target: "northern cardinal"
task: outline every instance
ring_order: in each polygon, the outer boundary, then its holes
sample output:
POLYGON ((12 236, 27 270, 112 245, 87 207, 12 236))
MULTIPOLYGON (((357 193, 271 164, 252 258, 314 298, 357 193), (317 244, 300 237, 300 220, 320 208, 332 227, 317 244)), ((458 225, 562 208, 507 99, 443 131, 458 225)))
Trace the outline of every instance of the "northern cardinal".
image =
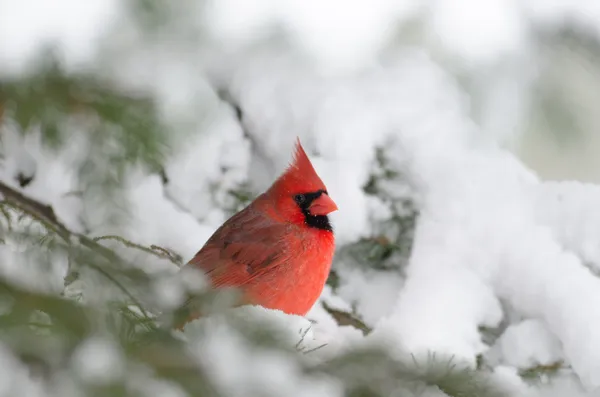
MULTIPOLYGON (((259 196, 245 208, 226 221, 210 238, 185 267, 193 267, 204 272, 213 288, 234 287, 239 289, 242 294, 243 303, 259 305, 271 309, 277 309, 289 314, 304 315, 309 311, 320 295, 329 274, 334 252, 334 233, 327 215, 338 209, 312 165, 298 139, 292 163, 267 191, 259 196)), ((199 312, 192 310, 176 327, 180 329, 188 322, 200 316, 199 312)))

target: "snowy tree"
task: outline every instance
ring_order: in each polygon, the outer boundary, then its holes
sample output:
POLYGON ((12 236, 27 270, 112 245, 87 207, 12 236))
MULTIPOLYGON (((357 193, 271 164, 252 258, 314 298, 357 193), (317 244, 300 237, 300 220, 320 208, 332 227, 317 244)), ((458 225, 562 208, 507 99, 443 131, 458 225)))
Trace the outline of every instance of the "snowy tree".
MULTIPOLYGON (((598 40, 593 33, 541 25, 532 11, 513 25, 522 41, 499 42, 497 51, 476 52, 480 42, 464 35, 436 40, 435 31, 453 26, 444 7, 431 14, 421 9, 389 9, 381 19, 394 33, 384 41, 375 30, 347 30, 362 55, 340 51, 337 68, 322 68, 323 59, 334 64, 334 54, 325 51, 335 38, 297 40, 303 19, 291 19, 295 8, 250 13, 245 20, 255 34, 249 36, 230 27, 240 22, 228 9, 242 3, 166 2, 132 0, 120 3, 97 0, 83 6, 58 1, 56 12, 24 27, 19 15, 31 16, 20 6, 0 3, 0 85, 0 356, 4 372, 0 395, 57 396, 81 395, 256 396, 450 396, 593 395, 584 390, 600 386, 599 313, 595 304, 600 297, 597 203, 600 190, 589 183, 543 181, 524 164, 543 168, 527 148, 536 134, 578 131, 589 137, 597 122, 594 112, 561 102, 566 94, 580 99, 595 75, 574 76, 580 57, 597 69, 598 40), (205 280, 179 271, 220 224, 265 189, 287 164, 296 135, 300 137, 341 210, 333 216, 337 245, 333 268, 321 298, 305 318, 256 307, 231 308, 206 288, 205 280), (194 295, 208 315, 175 332, 169 326, 182 302, 194 295), (554 59, 566 60, 569 79, 555 79, 554 59), (570 40, 590 52, 561 55, 570 40), (585 79, 580 91, 568 89, 570 78, 585 79), (339 70, 366 57, 377 62, 339 70), (74 25, 63 24, 68 13, 74 15, 74 25), (271 11, 274 23, 259 20, 271 11)), ((516 7, 504 4, 502 19, 511 22, 518 13, 516 7)), ((342 12, 338 22, 354 21, 342 12)))

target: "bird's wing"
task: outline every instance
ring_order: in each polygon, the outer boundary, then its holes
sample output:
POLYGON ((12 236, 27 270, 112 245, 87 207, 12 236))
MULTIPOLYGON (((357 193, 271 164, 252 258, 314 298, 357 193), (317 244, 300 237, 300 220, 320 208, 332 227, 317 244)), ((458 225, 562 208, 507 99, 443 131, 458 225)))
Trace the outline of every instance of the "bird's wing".
MULTIPOLYGON (((290 239, 290 233, 294 233, 289 224, 275 222, 264 214, 248 206, 224 223, 211 237, 202 248, 185 266, 199 269, 207 275, 213 288, 228 287, 242 287, 257 277, 268 273, 277 267, 288 262, 293 251, 292 242, 296 239, 290 239)), ((178 329, 182 329, 186 323, 201 316, 201 309, 197 305, 196 299, 192 295, 174 313, 173 326, 178 329)))
POLYGON ((266 273, 279 265, 287 262, 290 258, 291 249, 289 236, 292 232, 290 224, 275 222, 260 211, 255 210, 251 207, 248 207, 231 218, 219 228, 189 263, 188 266, 193 266, 205 272, 209 278, 213 287, 237 287, 242 286, 256 277, 266 273))

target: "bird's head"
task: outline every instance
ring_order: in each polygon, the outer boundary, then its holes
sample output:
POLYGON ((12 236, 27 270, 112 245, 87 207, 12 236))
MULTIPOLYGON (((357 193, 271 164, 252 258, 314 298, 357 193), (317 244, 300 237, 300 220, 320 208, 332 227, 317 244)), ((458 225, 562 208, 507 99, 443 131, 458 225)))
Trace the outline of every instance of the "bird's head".
POLYGON ((298 139, 295 146, 295 151, 292 162, 285 172, 276 180, 267 193, 274 199, 279 212, 287 221, 319 229, 333 231, 327 215, 339 209, 330 197, 326 187, 318 175, 298 139))

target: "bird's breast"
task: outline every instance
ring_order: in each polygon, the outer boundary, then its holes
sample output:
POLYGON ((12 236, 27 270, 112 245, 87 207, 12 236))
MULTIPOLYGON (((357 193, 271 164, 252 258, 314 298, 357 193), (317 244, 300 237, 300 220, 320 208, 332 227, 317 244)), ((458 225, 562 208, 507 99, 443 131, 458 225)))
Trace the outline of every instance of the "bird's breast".
POLYGON ((285 256, 287 260, 267 274, 255 280, 246 288, 246 293, 252 302, 268 308, 280 310, 289 314, 304 315, 308 312, 320 296, 329 275, 334 252, 334 241, 332 232, 322 231, 312 231, 306 233, 289 246, 290 251, 285 256))

